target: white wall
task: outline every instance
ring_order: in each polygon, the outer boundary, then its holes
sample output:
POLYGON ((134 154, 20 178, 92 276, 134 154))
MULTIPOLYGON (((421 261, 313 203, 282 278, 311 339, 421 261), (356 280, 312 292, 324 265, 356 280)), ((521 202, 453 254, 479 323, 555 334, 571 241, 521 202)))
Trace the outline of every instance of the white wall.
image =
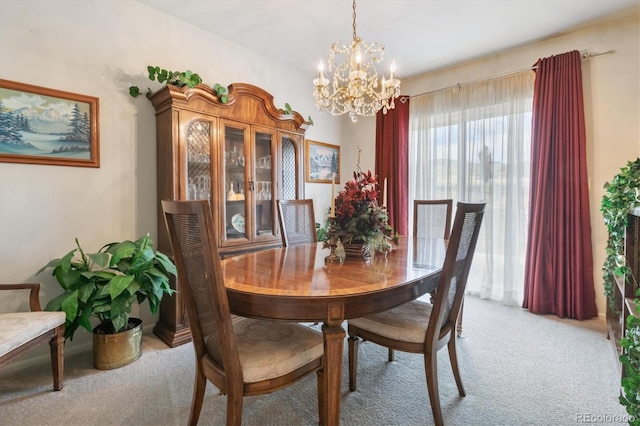
MULTIPOLYGON (((543 41, 538 42, 496 55, 402 81, 402 94, 416 95, 454 85, 531 67, 538 59, 574 50, 582 52, 602 52, 614 49, 615 53, 591 58, 582 62, 583 82, 587 139, 587 154, 590 194, 594 274, 598 312, 603 316, 606 308, 601 269, 604 259, 607 235, 600 211, 604 183, 612 179, 622 166, 640 156, 640 23, 639 6, 616 18, 584 29, 543 41)), ((362 120, 356 123, 357 130, 343 130, 344 137, 342 150, 346 150, 345 145, 358 144, 367 152, 367 167, 373 168, 375 155, 369 159, 369 153, 375 149, 375 120, 362 120)))
MULTIPOLYGON (((89 168, 0 163, 0 283, 40 281, 43 285, 41 299, 43 305, 62 291, 49 272, 36 276, 36 272, 51 259, 62 256, 73 248, 75 236, 87 250, 96 251, 107 242, 136 238, 148 232, 155 238, 157 234, 156 211, 155 120, 154 109, 144 96, 134 99, 128 95, 128 87, 134 83, 143 89, 161 87, 158 83, 148 81, 146 70, 148 64, 176 70, 190 69, 200 74, 205 84, 244 82, 262 87, 274 96, 276 106, 283 107, 286 102, 305 117, 311 115, 315 124, 306 132, 309 139, 340 144, 340 119, 318 112, 313 102, 311 82, 295 71, 136 2, 128 1, 1 1, 0 6, 0 78, 40 86, 98 97, 101 158, 101 168, 89 168)), ((329 205, 330 192, 327 185, 313 184, 307 188, 306 195, 315 198, 318 210, 326 211, 329 205)), ((70 353, 88 348, 91 334, 80 331, 66 349, 70 353)), ((139 311, 148 331, 155 322, 145 304, 139 311)), ((0 301, 0 311, 15 308, 15 299, 6 297, 0 301)), ((46 357, 47 349, 43 348, 32 357, 46 357)), ((222 20, 221 25, 232 25, 222 20)))

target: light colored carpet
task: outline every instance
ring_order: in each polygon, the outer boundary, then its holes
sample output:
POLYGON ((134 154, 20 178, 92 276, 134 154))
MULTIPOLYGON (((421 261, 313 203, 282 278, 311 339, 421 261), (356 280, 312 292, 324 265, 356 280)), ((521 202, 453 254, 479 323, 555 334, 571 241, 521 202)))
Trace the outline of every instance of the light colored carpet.
MULTIPOLYGON (((626 411, 618 402, 619 384, 615 355, 602 321, 593 320, 581 322, 534 315, 520 309, 467 296, 464 313, 464 338, 458 341, 459 362, 467 396, 463 398, 458 395, 445 348, 439 355, 440 395, 445 423, 451 425, 573 425, 587 423, 626 424, 626 411)), ((143 355, 138 361, 120 369, 105 371, 93 370, 90 353, 67 357, 64 390, 51 392, 52 380, 48 364, 0 377, 0 425, 183 425, 187 423, 193 383, 193 347, 189 344, 170 349, 148 332, 143 339, 143 355)), ((431 425, 433 421, 427 392, 422 356, 397 352, 395 361, 388 364, 386 349, 370 343, 360 344, 357 392, 348 392, 346 346, 345 341, 341 414, 341 425, 431 425)), ((268 395, 244 398, 243 425, 318 425, 316 379, 314 374, 286 389, 268 395)), ((212 385, 208 385, 200 421, 201 425, 224 425, 226 399, 212 385)))

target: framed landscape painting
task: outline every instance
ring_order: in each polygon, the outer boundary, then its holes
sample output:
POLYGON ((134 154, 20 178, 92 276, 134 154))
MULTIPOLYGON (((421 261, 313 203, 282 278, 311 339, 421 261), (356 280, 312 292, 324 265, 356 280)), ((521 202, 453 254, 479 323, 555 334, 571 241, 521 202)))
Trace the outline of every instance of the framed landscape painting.
POLYGON ((305 181, 311 183, 332 183, 332 177, 335 177, 335 183, 339 185, 340 181, 339 167, 340 163, 340 146, 310 140, 306 140, 306 147, 305 151, 306 163, 306 170, 305 181))
POLYGON ((98 98, 0 79, 0 162, 90 167, 99 167, 98 98))

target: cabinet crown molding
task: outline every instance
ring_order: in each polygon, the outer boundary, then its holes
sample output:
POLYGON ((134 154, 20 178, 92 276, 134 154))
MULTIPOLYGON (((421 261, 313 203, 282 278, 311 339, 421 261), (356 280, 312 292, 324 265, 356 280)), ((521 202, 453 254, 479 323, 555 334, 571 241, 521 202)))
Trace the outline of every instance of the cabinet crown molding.
MULTIPOLYGON (((311 123, 305 120, 299 112, 293 110, 289 115, 275 106, 273 96, 265 90, 252 84, 236 82, 228 86, 228 102, 222 103, 217 95, 210 86, 203 84, 198 85, 192 88, 167 85, 152 94, 150 98, 157 114, 176 104, 184 104, 183 107, 188 109, 189 105, 193 105, 198 111, 203 109, 198 104, 203 102, 208 104, 209 109, 213 107, 217 109, 216 115, 229 118, 239 119, 236 107, 241 98, 252 98, 257 106, 261 104, 262 113, 273 122, 267 124, 290 130, 307 130, 311 123), (290 125, 280 125, 276 123, 290 123, 290 125)), ((242 121, 255 122, 255 117, 248 117, 242 121)))

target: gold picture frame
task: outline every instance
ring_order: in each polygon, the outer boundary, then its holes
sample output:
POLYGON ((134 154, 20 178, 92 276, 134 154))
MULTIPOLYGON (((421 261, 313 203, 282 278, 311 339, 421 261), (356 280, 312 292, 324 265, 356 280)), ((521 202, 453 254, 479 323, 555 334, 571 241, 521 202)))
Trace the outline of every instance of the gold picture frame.
POLYGON ((98 124, 99 98, 0 79, 0 162, 51 165, 89 167, 100 168, 99 155, 99 129, 98 124))
POLYGON ((331 183, 333 175, 336 184, 340 184, 340 146, 311 140, 306 140, 305 153, 305 181, 309 183, 331 183))

